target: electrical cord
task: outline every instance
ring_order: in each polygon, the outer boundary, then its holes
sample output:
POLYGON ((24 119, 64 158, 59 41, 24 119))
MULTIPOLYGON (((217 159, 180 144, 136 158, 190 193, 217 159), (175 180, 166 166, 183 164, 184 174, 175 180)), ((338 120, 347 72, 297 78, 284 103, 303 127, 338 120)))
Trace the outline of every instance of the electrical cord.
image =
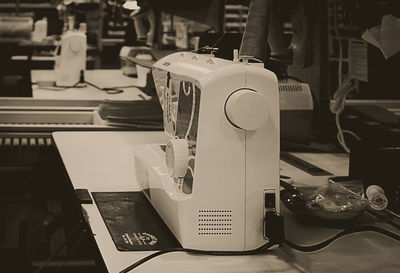
POLYGON ((33 83, 31 84, 35 84, 38 85, 40 89, 48 90, 52 90, 59 91, 66 90, 72 88, 82 88, 86 86, 80 85, 81 82, 79 80, 78 82, 70 86, 60 86, 53 84, 55 85, 49 86, 40 86, 39 82, 33 83))
POLYGON ((397 228, 400 229, 400 224, 399 222, 400 216, 397 214, 388 209, 387 208, 382 211, 379 211, 379 212, 369 207, 367 209, 369 213, 383 221, 384 221, 397 228))
POLYGON ((108 94, 117 94, 125 92, 121 89, 128 88, 138 87, 134 85, 130 85, 115 87, 110 87, 102 88, 90 82, 86 81, 84 76, 84 72, 82 69, 80 72, 80 79, 74 84, 70 86, 52 86, 40 87, 41 89, 58 90, 65 90, 71 88, 81 87, 85 87, 85 84, 89 85, 101 91, 103 91, 107 93, 108 94))
POLYGON ((353 132, 349 130, 343 130, 340 123, 340 116, 343 111, 345 107, 345 102, 347 94, 353 89, 351 85, 351 83, 353 78, 354 77, 350 76, 344 80, 343 85, 340 86, 333 96, 334 101, 335 100, 334 104, 330 107, 331 112, 335 114, 335 123, 338 130, 337 135, 338 142, 347 153, 350 153, 350 150, 346 143, 344 136, 345 133, 349 134, 356 138, 357 140, 361 140, 362 139, 353 132))
POLYGON ((268 242, 260 247, 252 250, 244 251, 208 251, 195 249, 183 248, 172 248, 159 251, 147 256, 119 272, 122 273, 126 273, 134 269, 144 263, 158 256, 169 253, 174 252, 183 252, 191 254, 211 255, 214 256, 242 256, 258 254, 271 248, 275 243, 268 242))
POLYGON ((333 27, 336 37, 338 44, 338 88, 334 95, 334 98, 339 93, 343 93, 343 89, 346 93, 340 97, 340 101, 335 104, 337 110, 331 110, 335 115, 335 123, 338 130, 337 135, 337 139, 339 143, 345 151, 346 153, 350 153, 350 149, 348 147, 345 141, 344 135, 340 123, 340 115, 344 108, 345 98, 349 89, 345 90, 347 89, 343 86, 347 86, 347 84, 342 84, 342 76, 343 54, 343 47, 341 38, 338 30, 337 21, 337 7, 336 0, 333 0, 333 27))
POLYGON ((299 251, 304 252, 313 252, 321 249, 329 245, 336 240, 343 236, 360 232, 369 232, 367 231, 379 233, 387 236, 400 242, 400 235, 397 234, 385 229, 376 226, 366 225, 359 225, 361 226, 356 226, 348 228, 338 233, 332 237, 320 243, 314 245, 306 246, 302 246, 285 239, 283 243, 292 248, 299 251))
POLYGON ((57 85, 51 86, 41 86, 40 89, 52 90, 59 91, 66 90, 72 88, 82 88, 86 87, 85 83, 86 84, 96 88, 97 89, 101 91, 103 91, 109 94, 117 94, 125 92, 121 89, 126 88, 128 88, 137 87, 132 85, 127 86, 113 87, 101 88, 98 86, 94 84, 87 81, 79 81, 73 85, 69 86, 55 86, 57 85))
POLYGON ((349 130, 343 130, 340 124, 340 115, 343 110, 345 106, 345 102, 347 94, 355 88, 351 87, 352 75, 343 80, 342 78, 343 56, 343 46, 341 37, 338 29, 337 18, 337 5, 336 0, 333 0, 333 28, 338 44, 338 88, 334 94, 333 98, 336 100, 331 110, 335 115, 335 123, 338 131, 337 134, 337 138, 338 142, 346 153, 350 153, 350 150, 346 143, 344 135, 346 133, 351 135, 358 140, 362 139, 353 132, 349 130))
MULTIPOLYGON (((329 245, 338 239, 343 236, 360 232, 374 232, 382 234, 387 236, 400 242, 400 235, 397 234, 385 229, 376 226, 366 225, 361 225, 348 228, 338 233, 332 237, 324 241, 314 245, 306 246, 299 245, 286 239, 284 239, 282 243, 298 251, 305 252, 312 252, 320 250, 329 245)), ((122 273, 126 273, 132 270, 146 262, 156 257, 167 253, 176 252, 184 252, 192 254, 198 254, 220 256, 241 256, 259 254, 269 249, 273 246, 277 244, 276 242, 269 242, 256 249, 247 251, 208 251, 192 249, 182 248, 172 248, 159 251, 147 256, 119 272, 122 273)))
MULTIPOLYGON (((108 94, 117 94, 125 92, 120 88, 128 88, 124 86, 120 87, 115 87, 101 88, 98 86, 92 83, 85 80, 83 82, 101 91, 103 91, 107 93, 108 94)), ((127 86, 130 87, 134 87, 132 86, 127 86)))

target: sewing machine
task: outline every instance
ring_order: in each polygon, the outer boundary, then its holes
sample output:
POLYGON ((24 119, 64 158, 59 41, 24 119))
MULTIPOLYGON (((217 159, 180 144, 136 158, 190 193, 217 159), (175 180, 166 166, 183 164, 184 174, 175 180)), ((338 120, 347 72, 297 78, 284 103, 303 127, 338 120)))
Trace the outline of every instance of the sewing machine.
POLYGON ((62 36, 60 44, 60 54, 56 56, 54 69, 56 76, 56 86, 72 86, 78 83, 80 78, 81 71, 84 71, 86 68, 86 60, 87 40, 86 36, 84 32, 76 31, 68 31, 62 36))
POLYGON ((135 154, 135 165, 138 183, 144 188, 145 194, 179 241, 183 247, 207 250, 248 250, 256 248, 267 242, 264 231, 268 222, 263 221, 266 211, 279 211, 279 104, 278 83, 274 74, 260 66, 248 64, 248 60, 240 60, 228 61, 211 56, 185 52, 170 54, 153 64, 153 75, 159 99, 163 108, 165 133, 171 138, 165 145, 145 145, 138 148, 135 154))

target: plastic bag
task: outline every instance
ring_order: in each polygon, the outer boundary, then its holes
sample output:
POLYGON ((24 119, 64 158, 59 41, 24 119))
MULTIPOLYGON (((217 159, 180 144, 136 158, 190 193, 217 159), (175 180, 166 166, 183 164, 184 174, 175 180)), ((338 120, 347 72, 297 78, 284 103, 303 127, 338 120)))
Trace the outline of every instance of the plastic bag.
POLYGON ((303 215, 312 216, 318 218, 330 220, 342 220, 354 218, 361 215, 366 209, 369 201, 362 196, 363 192, 362 184, 357 180, 342 182, 344 183, 336 183, 331 181, 328 184, 321 187, 302 187, 296 188, 292 186, 283 185, 284 189, 281 193, 281 198, 286 207, 296 213, 303 215))
POLYGON ((307 198, 306 206, 311 209, 315 207, 318 207, 327 212, 343 212, 347 211, 352 212, 357 212, 364 211, 366 206, 368 203, 363 197, 359 195, 338 183, 334 183, 330 182, 329 184, 317 190, 307 198))

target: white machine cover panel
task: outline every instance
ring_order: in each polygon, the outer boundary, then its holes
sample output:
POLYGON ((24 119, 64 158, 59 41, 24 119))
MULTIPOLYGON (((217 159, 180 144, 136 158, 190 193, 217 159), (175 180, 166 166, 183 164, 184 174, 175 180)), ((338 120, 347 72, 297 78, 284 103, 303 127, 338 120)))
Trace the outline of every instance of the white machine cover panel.
POLYGON ((191 193, 193 180, 193 176, 195 165, 196 146, 198 127, 198 121, 200 104, 201 90, 197 81, 193 79, 180 75, 157 69, 154 69, 153 72, 158 96, 163 109, 163 119, 165 132, 172 138, 186 139, 189 147, 189 167, 184 179, 182 191, 186 193, 191 193))

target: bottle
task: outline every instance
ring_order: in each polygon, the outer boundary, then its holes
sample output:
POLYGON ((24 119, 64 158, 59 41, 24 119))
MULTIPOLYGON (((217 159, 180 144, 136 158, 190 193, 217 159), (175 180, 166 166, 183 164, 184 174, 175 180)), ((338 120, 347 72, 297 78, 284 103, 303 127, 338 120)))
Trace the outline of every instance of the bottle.
POLYGON ((34 30, 32 34, 32 40, 36 42, 42 42, 43 40, 43 39, 47 37, 47 18, 43 18, 43 19, 36 21, 34 25, 34 30))
POLYGON ((82 33, 86 34, 87 30, 87 24, 85 23, 81 23, 80 22, 78 31, 82 32, 82 33))
MULTIPOLYGON (((151 69, 141 66, 137 64, 136 66, 137 76, 137 83, 136 83, 138 87, 146 87, 147 83, 147 76, 150 72, 151 74, 151 69)), ((148 54, 138 54, 135 56, 137 59, 148 60, 153 60, 153 59, 152 55, 148 54)))

